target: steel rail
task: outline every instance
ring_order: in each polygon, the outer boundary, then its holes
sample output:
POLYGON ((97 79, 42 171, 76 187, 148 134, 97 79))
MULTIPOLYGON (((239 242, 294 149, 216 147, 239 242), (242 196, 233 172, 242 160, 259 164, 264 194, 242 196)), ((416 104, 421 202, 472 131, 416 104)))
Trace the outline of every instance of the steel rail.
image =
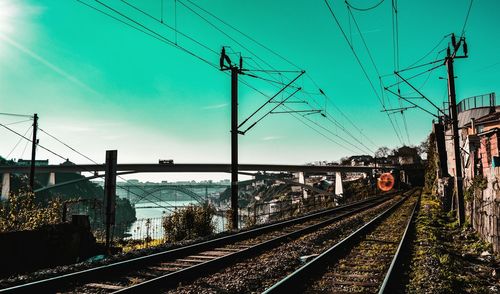
MULTIPOLYGON (((45 292, 60 288, 66 288, 69 284, 74 283, 83 284, 88 281, 95 280, 102 280, 102 276, 115 275, 120 272, 129 271, 167 260, 171 260, 213 248, 252 238, 273 231, 278 230, 307 221, 317 218, 327 216, 333 213, 352 208, 360 207, 350 212, 345 213, 335 218, 344 217, 348 215, 379 204, 385 201, 397 192, 385 194, 381 197, 374 196, 367 199, 350 204, 312 213, 304 216, 267 225, 246 231, 198 243, 123 261, 45 279, 1 289, 0 293, 32 293, 41 291, 45 292)), ((190 277, 194 277, 193 273, 203 268, 204 273, 207 269, 207 265, 200 267, 187 268, 175 276, 169 275, 170 282, 176 277, 176 283, 178 283, 180 278, 187 279, 190 277)), ((215 259, 208 267, 216 268, 239 256, 231 253, 228 257, 215 259)), ((263 247, 252 249, 249 248, 241 251, 240 257, 253 253, 272 244, 276 244, 277 240, 272 243, 267 243, 263 247)), ((141 288, 139 287, 129 289, 131 292, 141 288)), ((329 219, 323 222, 325 226, 327 221, 335 222, 329 219)), ((302 230, 302 233, 307 231, 308 227, 302 230)), ((148 288, 147 284, 140 287, 148 288)), ((148 285, 151 285, 158 282, 155 281, 148 285)), ((287 237, 294 236, 292 231, 291 236, 286 235, 287 237)), ((164 280, 164 277, 156 281, 164 280)))
POLYGON ((411 238, 409 232, 414 226, 414 221, 418 210, 420 206, 420 200, 421 196, 420 194, 412 211, 411 216, 407 224, 401 240, 399 244, 396 252, 391 262, 391 264, 386 274, 383 282, 379 290, 378 294, 389 293, 397 293, 400 291, 397 291, 398 285, 397 281, 400 276, 402 272, 401 269, 402 265, 403 253, 408 252, 409 243, 411 238))
POLYGON ((354 247, 362 238, 388 217, 410 197, 414 192, 414 189, 402 199, 374 218, 342 240, 309 262, 263 292, 263 294, 286 293, 302 293, 307 281, 316 276, 328 266, 337 261, 348 253, 350 249, 354 247))
POLYGON ((139 284, 116 291, 111 293, 145 293, 156 292, 161 289, 163 291, 177 287, 179 283, 193 280, 208 273, 214 272, 238 260, 244 259, 274 247, 284 241, 297 238, 305 234, 313 232, 321 228, 371 207, 378 205, 385 201, 376 201, 369 204, 341 214, 320 222, 268 240, 231 254, 227 255, 178 271, 167 274, 144 282, 139 284))

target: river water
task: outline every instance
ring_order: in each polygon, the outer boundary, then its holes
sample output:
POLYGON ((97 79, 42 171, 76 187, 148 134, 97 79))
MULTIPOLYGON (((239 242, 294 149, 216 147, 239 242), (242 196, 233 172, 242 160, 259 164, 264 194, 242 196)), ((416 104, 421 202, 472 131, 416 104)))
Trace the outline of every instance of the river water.
MULTIPOLYGON (((152 203, 142 202, 135 205, 136 211, 136 216, 137 220, 133 223, 128 232, 131 235, 130 238, 139 240, 144 239, 148 236, 154 239, 159 239, 163 238, 164 230, 163 231, 162 221, 163 217, 171 214, 174 209, 181 209, 186 206, 199 204, 193 200, 189 200, 187 201, 173 201, 152 203)), ((215 227, 215 233, 224 231, 224 218, 215 214, 213 220, 215 227)))

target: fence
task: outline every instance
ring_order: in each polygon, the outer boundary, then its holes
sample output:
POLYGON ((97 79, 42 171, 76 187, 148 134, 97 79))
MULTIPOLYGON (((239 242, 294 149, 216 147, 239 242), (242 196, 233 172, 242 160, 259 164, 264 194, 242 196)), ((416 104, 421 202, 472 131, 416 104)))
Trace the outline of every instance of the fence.
POLYGON ((463 99, 457 106, 457 109, 459 113, 470 109, 482 107, 491 107, 496 106, 495 93, 491 93, 487 94, 479 95, 463 99))
MULTIPOLYGON (((333 207, 338 205, 338 201, 334 196, 328 195, 316 195, 303 199, 299 198, 283 200, 274 200, 269 202, 257 203, 250 206, 239 209, 240 228, 244 228, 299 216, 311 212, 333 207)), ((113 227, 112 235, 114 242, 120 244, 126 250, 144 248, 161 244, 165 242, 165 237, 163 225, 164 217, 155 217, 138 219, 133 223, 116 223, 113 227)), ((88 214, 91 210, 93 215, 89 215, 90 222, 93 233, 97 240, 103 242, 105 237, 105 227, 102 220, 103 210, 102 203, 99 201, 90 202, 85 200, 66 203, 64 209, 65 213, 64 217, 68 220, 72 214, 88 214)), ((226 218, 227 213, 224 209, 219 209, 213 219, 215 227, 215 233, 221 233, 227 229, 228 220, 226 218)))
POLYGON ((300 198, 274 201, 259 203, 240 209, 239 212, 240 218, 242 222, 242 227, 250 227, 250 226, 263 224, 274 221, 286 219, 304 214, 310 212, 322 209, 333 207, 337 205, 337 201, 334 197, 325 195, 315 195, 301 200, 300 198))
POLYGON ((494 199, 491 194, 489 196, 487 193, 491 189, 487 189, 486 192, 480 193, 479 197, 474 197, 472 208, 473 212, 472 217, 472 226, 483 239, 492 244, 493 251, 500 254, 500 232, 499 234, 500 226, 500 198, 494 199))

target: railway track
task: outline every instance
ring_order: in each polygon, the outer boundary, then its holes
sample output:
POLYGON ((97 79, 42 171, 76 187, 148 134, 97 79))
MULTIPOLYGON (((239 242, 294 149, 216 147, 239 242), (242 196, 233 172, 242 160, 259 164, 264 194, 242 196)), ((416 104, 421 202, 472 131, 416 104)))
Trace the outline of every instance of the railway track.
POLYGON ((142 293, 160 288, 164 289, 175 287, 181 282, 188 281, 215 271, 243 258, 247 258, 258 253, 274 247, 286 240, 293 239, 314 231, 340 220, 390 200, 392 196, 388 195, 381 197, 375 197, 355 203, 330 209, 293 219, 188 246, 81 271, 2 289, 0 293, 32 293, 36 292, 53 293, 142 293))
POLYGON ((397 287, 400 270, 401 256, 408 241, 408 231, 411 226, 419 201, 420 192, 416 191, 412 196, 404 198, 396 203, 372 220, 312 260, 265 291, 266 294, 277 293, 395 293, 397 287))

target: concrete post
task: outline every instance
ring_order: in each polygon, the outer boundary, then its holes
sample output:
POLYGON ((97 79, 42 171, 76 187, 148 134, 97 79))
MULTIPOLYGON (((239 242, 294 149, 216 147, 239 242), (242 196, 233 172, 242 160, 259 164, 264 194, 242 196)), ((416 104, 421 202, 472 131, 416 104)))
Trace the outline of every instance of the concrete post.
POLYGON ((10 188, 10 173, 4 173, 3 175, 2 186, 1 197, 0 199, 2 200, 6 200, 9 198, 10 188))
POLYGON ((335 194, 338 195, 343 195, 343 185, 342 181, 341 174, 340 172, 336 172, 335 175, 335 194))
POLYGON ((48 181, 47 186, 54 186, 56 182, 55 179, 55 174, 56 173, 53 172, 49 173, 49 177, 48 181))
MULTIPOLYGON (((299 172, 297 173, 298 181, 299 183, 304 184, 305 184, 305 179, 304 172, 299 172)), ((305 199, 309 198, 308 197, 308 195, 307 190, 302 187, 303 197, 305 199)))

